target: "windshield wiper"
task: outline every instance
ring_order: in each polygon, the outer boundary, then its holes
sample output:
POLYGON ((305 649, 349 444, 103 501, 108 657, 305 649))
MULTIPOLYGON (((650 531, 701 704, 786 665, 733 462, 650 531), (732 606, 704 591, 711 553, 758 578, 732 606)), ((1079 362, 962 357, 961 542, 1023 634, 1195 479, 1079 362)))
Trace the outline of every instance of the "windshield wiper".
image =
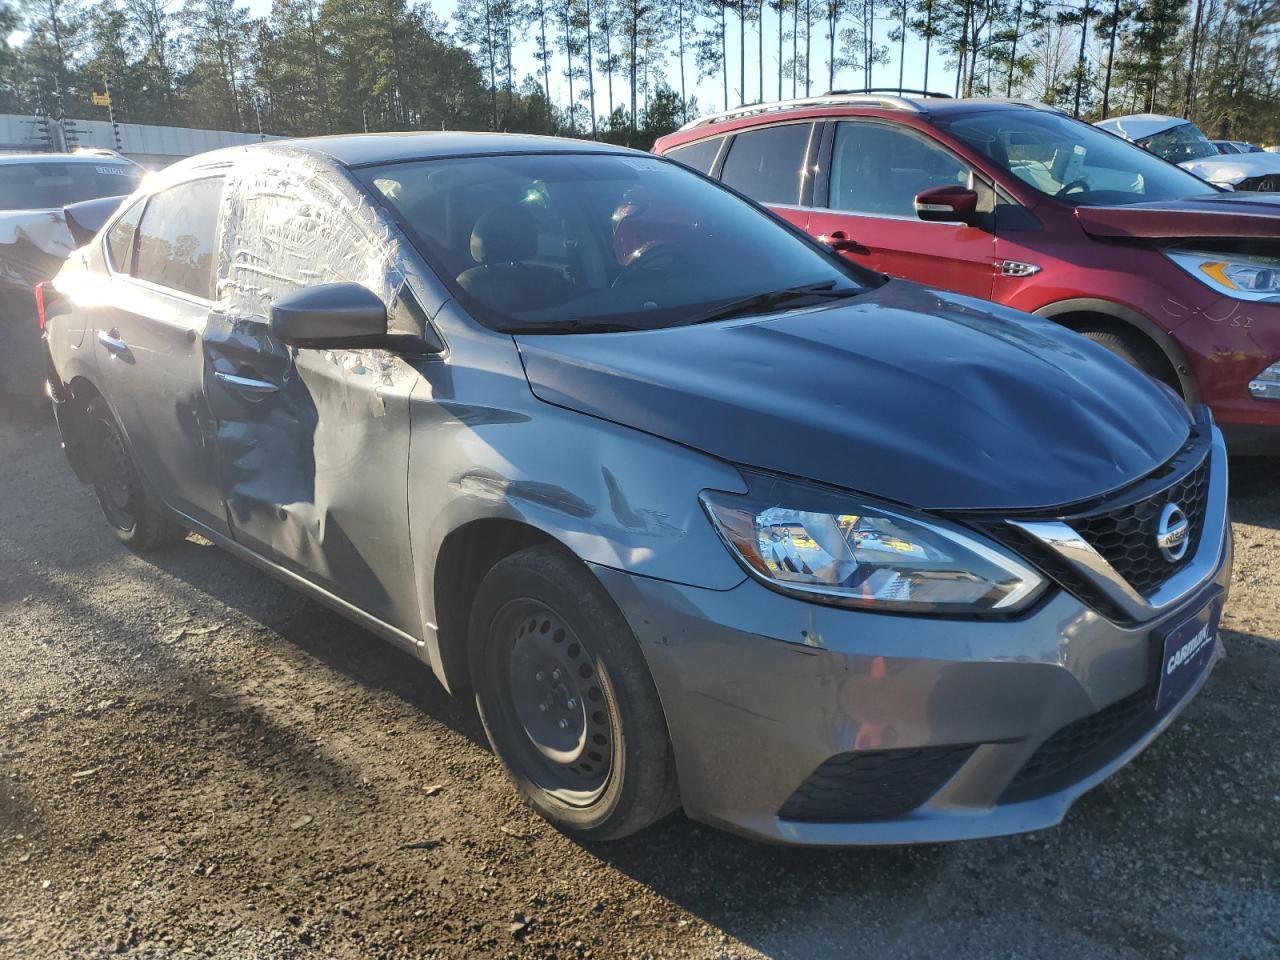
POLYGON ((865 290, 860 287, 835 288, 836 280, 817 283, 761 293, 731 301, 703 314, 684 320, 679 325, 690 325, 713 322, 748 314, 768 312, 807 298, 843 298, 861 294, 865 290))

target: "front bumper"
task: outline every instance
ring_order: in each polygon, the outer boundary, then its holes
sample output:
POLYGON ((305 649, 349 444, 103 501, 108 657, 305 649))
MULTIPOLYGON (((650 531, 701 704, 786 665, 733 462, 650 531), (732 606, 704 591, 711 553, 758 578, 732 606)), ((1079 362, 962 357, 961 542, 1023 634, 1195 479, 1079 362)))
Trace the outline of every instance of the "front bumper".
POLYGON ((1227 589, 1230 576, 1229 536, 1211 582, 1152 622, 1131 628, 1117 626, 1060 590, 1017 621, 952 620, 883 615, 812 604, 778 594, 749 579, 729 591, 705 590, 595 567, 639 639, 666 712, 685 811, 692 817, 761 839, 811 845, 886 844, 959 840, 1036 830, 1059 823, 1074 800, 1136 755, 1168 725, 1202 686, 1213 665, 1207 666, 1188 693, 1161 713, 1134 713, 1117 738, 1065 771, 1070 778, 1023 800, 1015 781, 1041 746, 1064 727, 1113 707, 1142 700, 1139 692, 1154 688, 1157 654, 1152 636, 1227 589), (892 761, 924 758, 925 768, 945 775, 918 805, 872 819, 840 821, 783 818, 778 813, 828 760, 850 756, 892 761))

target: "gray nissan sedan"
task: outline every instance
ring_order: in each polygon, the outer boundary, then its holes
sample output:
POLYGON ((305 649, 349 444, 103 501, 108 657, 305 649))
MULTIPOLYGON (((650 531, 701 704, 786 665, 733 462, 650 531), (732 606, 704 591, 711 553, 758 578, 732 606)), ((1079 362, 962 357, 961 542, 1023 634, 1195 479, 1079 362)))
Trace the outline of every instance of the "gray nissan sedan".
POLYGON ((1211 420, 1100 347, 1051 323, 991 304, 862 271, 747 200, 672 161, 597 144, 516 136, 444 133, 354 136, 256 145, 197 156, 148 179, 41 293, 49 385, 68 457, 122 542, 140 551, 164 547, 193 531, 421 658, 451 692, 473 691, 491 744, 525 801, 564 832, 587 841, 623 837, 674 811, 756 837, 805 845, 962 840, 1057 824, 1073 801, 1147 746, 1198 693, 1215 659, 1231 554, 1223 440, 1211 420))

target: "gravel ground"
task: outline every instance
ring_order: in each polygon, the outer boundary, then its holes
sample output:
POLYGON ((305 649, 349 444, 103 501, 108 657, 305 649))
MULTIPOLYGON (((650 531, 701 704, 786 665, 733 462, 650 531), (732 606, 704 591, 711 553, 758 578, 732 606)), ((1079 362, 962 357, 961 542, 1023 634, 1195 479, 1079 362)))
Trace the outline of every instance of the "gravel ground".
POLYGON ((619 845, 585 848, 567 840, 525 810, 505 782, 470 705, 450 699, 421 664, 194 537, 168 553, 142 558, 118 546, 100 521, 92 494, 74 481, 42 416, 0 430, 0 956, 7 958, 203 956, 221 958, 394 957, 985 958, 1259 958, 1280 956, 1280 505, 1275 462, 1234 463, 1235 585, 1224 623, 1228 656, 1184 716, 1130 767, 1080 801, 1058 829, 1011 839, 899 849, 804 851, 755 844, 675 817, 619 845))

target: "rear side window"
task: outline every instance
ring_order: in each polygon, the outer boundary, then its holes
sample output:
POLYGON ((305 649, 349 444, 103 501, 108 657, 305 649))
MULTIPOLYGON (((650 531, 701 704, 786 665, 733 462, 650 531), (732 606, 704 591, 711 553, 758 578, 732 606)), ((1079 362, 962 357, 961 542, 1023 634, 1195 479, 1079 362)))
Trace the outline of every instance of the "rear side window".
POLYGON ((223 182, 221 177, 192 181, 155 193, 148 202, 140 225, 133 272, 134 276, 180 292, 207 299, 213 299, 213 271, 216 233, 223 182))
POLYGON ((86 161, 61 162, 51 161, 0 164, 0 209, 10 210, 55 208, 77 202, 111 196, 120 196, 132 193, 138 185, 142 171, 135 165, 113 161, 94 162, 86 161))
POLYGON ((708 139, 676 147, 666 152, 664 156, 678 161, 704 174, 709 173, 724 139, 722 136, 708 139))
POLYGON ((755 129, 737 134, 732 143, 721 174, 721 181, 761 203, 799 204, 803 168, 812 125, 807 123, 793 123, 755 129))
POLYGON ((917 193, 935 186, 973 186, 972 170, 948 151, 912 132, 882 123, 860 122, 842 122, 837 125, 831 164, 828 208, 841 211, 916 218, 914 199, 917 193))
POLYGON ((131 263, 138 223, 140 219, 145 205, 145 201, 138 201, 111 227, 107 234, 106 241, 108 259, 112 270, 119 273, 130 273, 131 263))

